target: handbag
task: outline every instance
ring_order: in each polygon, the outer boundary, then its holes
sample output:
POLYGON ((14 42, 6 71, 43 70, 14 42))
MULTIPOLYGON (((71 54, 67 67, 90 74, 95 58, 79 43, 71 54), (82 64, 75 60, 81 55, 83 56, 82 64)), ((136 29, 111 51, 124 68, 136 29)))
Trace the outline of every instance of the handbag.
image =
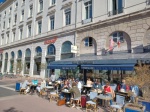
POLYGON ((65 105, 66 101, 65 97, 64 99, 62 99, 58 100, 57 104, 58 106, 65 105))

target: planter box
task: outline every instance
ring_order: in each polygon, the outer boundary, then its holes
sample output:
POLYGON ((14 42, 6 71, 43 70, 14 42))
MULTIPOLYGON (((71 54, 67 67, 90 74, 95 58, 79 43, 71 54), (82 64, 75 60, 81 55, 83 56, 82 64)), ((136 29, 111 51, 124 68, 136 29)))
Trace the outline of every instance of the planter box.
POLYGON ((131 103, 126 103, 128 104, 125 104, 124 108, 124 112, 145 112, 145 107, 143 106, 139 106, 135 104, 131 103))

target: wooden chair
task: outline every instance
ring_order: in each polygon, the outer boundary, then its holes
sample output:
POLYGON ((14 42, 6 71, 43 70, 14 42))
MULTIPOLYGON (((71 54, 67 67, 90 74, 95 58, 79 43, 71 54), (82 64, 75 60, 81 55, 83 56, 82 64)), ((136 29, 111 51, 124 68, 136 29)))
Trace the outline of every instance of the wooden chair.
POLYGON ((98 105, 96 99, 95 99, 98 94, 96 93, 98 92, 90 92, 90 98, 91 100, 86 102, 86 112, 89 110, 91 110, 95 112, 98 112, 98 105))
POLYGON ((57 102, 59 98, 59 95, 55 92, 51 92, 49 96, 50 100, 48 101, 52 102, 50 101, 55 100, 57 102))
POLYGON ((117 111, 122 112, 123 104, 124 106, 125 97, 124 96, 116 95, 116 104, 112 105, 111 106, 111 112, 114 112, 114 109, 116 109, 116 111, 119 110, 117 111))
POLYGON ((25 96, 26 92, 25 90, 27 90, 25 88, 21 88, 20 90, 20 94, 24 94, 25 96))

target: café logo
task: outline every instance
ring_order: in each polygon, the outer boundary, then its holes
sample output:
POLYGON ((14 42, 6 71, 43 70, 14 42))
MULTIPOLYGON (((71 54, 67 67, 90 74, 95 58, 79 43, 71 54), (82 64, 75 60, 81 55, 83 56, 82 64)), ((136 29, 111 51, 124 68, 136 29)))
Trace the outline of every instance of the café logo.
POLYGON ((57 38, 58 37, 55 37, 52 39, 44 41, 44 44, 51 44, 56 42, 57 38))

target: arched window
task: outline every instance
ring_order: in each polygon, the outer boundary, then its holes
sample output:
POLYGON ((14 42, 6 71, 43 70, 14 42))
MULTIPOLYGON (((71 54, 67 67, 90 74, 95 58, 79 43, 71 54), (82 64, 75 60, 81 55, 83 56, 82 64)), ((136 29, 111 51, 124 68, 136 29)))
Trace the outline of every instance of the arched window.
POLYGON ((38 46, 36 49, 36 52, 37 56, 41 56, 42 55, 42 51, 41 47, 38 46))
POLYGON ((93 46, 93 38, 92 37, 88 37, 84 39, 84 43, 85 47, 89 47, 93 46))
POLYGON ((67 41, 62 44, 61 52, 62 54, 65 53, 71 53, 71 47, 72 43, 69 41, 67 41))
POLYGON ((55 55, 55 47, 52 43, 50 46, 49 44, 47 51, 47 55, 55 55))
POLYGON ((15 55, 13 51, 11 53, 11 58, 14 59, 15 55))
POLYGON ((5 53, 5 59, 8 59, 8 53, 5 53))
POLYGON ((22 51, 20 49, 18 52, 18 58, 22 58, 22 51))
POLYGON ((28 47, 28 49, 26 49, 26 53, 25 56, 27 57, 31 57, 31 51, 28 47))
POLYGON ((113 41, 116 43, 121 42, 119 43, 124 43, 124 41, 123 32, 116 32, 112 34, 113 41))

